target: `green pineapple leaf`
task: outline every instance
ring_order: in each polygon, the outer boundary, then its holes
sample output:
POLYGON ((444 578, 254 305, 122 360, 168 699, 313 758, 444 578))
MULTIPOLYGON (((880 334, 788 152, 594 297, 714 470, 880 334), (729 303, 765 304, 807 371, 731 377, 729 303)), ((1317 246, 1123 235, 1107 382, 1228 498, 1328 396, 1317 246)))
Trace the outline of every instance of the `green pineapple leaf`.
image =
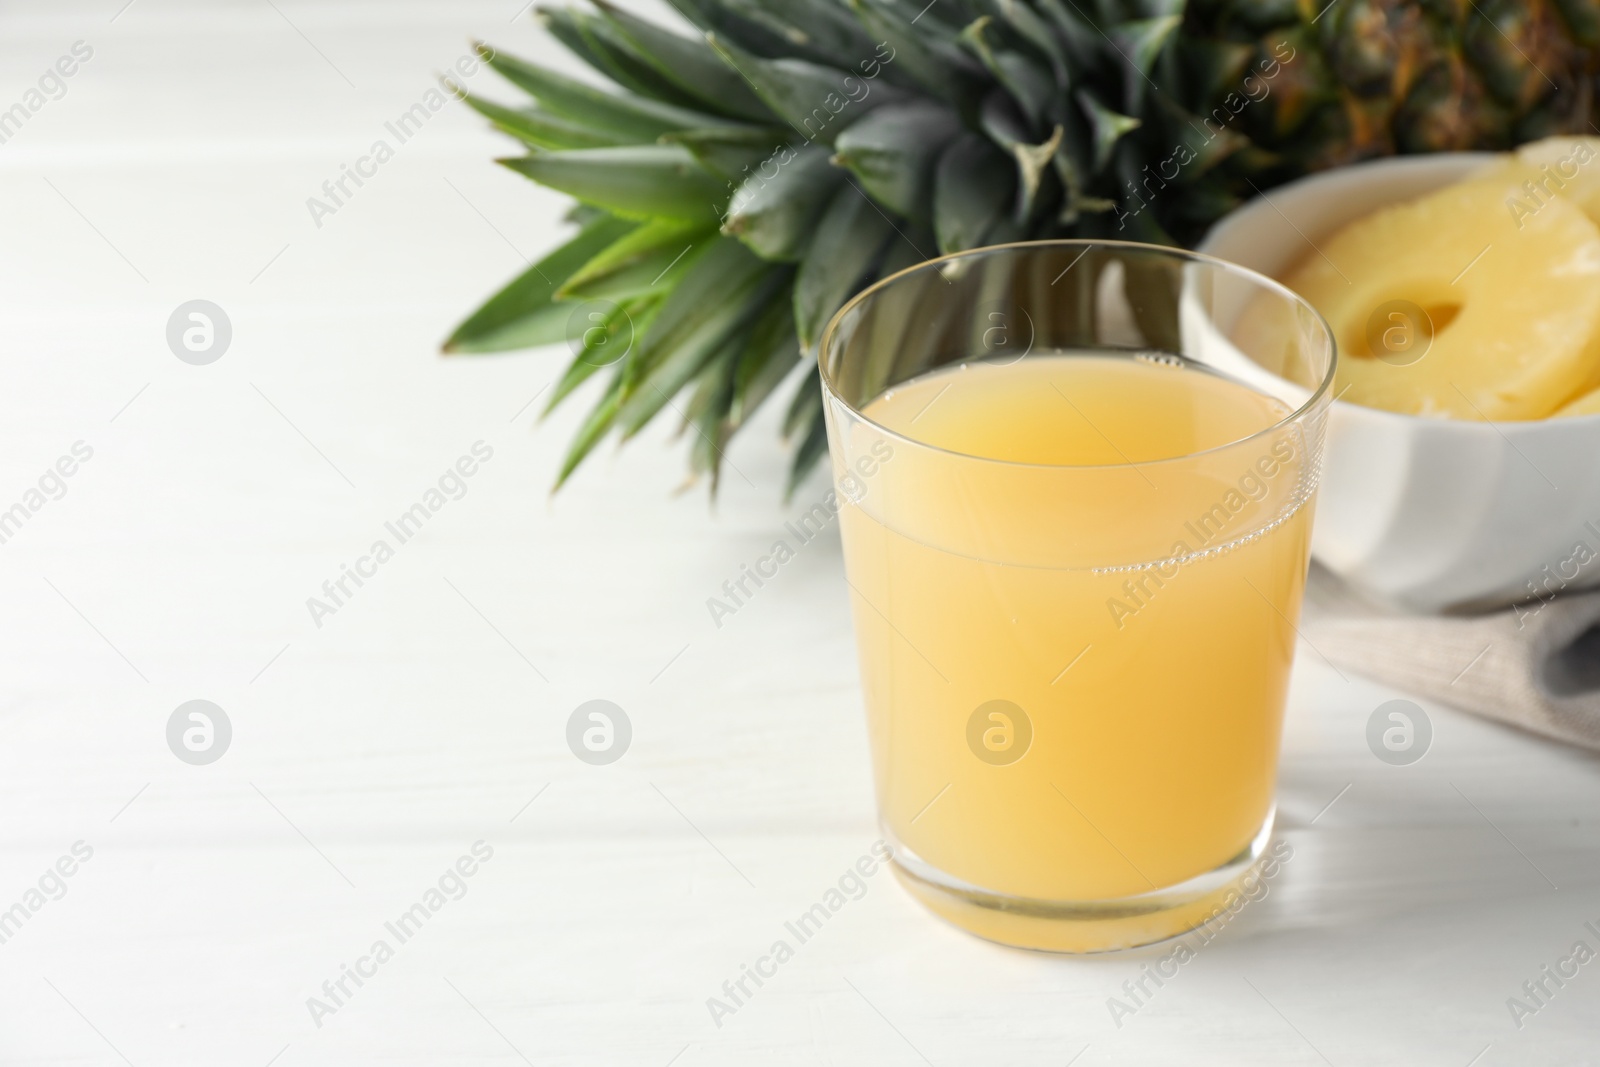
POLYGON ((570 344, 576 347, 574 357, 556 383, 542 413, 542 418, 599 370, 616 362, 634 340, 634 315, 623 305, 614 305, 609 310, 599 307, 591 310, 589 320, 585 327, 570 344))
MULTIPOLYGON (((731 408, 734 382, 734 370, 749 331, 747 327, 731 334, 688 384, 686 403, 682 406, 680 433, 691 429, 704 430, 721 421, 731 408)), ((696 468, 695 473, 701 473, 712 468, 696 468)))
POLYGON ((857 288, 860 280, 870 271, 894 232, 892 223, 861 189, 849 182, 835 193, 802 260, 794 285, 795 324, 803 349, 813 350, 827 321, 857 288))
POLYGON ((957 48, 917 32, 909 19, 885 12, 870 0, 848 0, 855 15, 874 36, 889 46, 891 58, 887 65, 898 69, 923 92, 953 106, 966 107, 975 98, 982 67, 957 48))
POLYGON ((1043 123, 1058 89, 1051 75, 1023 53, 999 48, 992 18, 986 15, 972 22, 961 34, 961 39, 1021 107, 1032 125, 1038 126, 1043 123))
POLYGON ((818 145, 806 145, 768 160, 735 191, 722 232, 740 239, 761 258, 776 261, 798 260, 810 238, 819 216, 846 175, 831 164, 828 150, 818 145))
POLYGON ((705 169, 727 180, 727 190, 731 193, 737 183, 745 180, 749 171, 776 155, 787 145, 788 135, 781 130, 765 127, 719 128, 705 130, 684 130, 665 135, 660 139, 663 144, 680 144, 690 151, 705 169))
POLYGON ((748 17, 756 17, 816 57, 854 71, 857 64, 873 55, 878 42, 872 39, 844 5, 830 0, 741 0, 734 6, 743 7, 748 17))
POLYGON ((556 151, 570 149, 616 146, 625 142, 616 135, 604 133, 569 121, 537 108, 511 109, 462 91, 460 98, 500 130, 535 148, 556 151))
POLYGON ((707 37, 715 36, 753 55, 763 57, 779 57, 800 54, 804 45, 785 33, 748 17, 725 0, 668 0, 672 7, 707 37))
POLYGON ((1125 99, 1130 111, 1138 110, 1150 87, 1151 77, 1156 61, 1182 22, 1182 15, 1171 14, 1153 18, 1129 20, 1116 27, 1110 34, 1112 42, 1131 68, 1125 80, 1125 99))
POLYGON ((487 353, 554 343, 563 339, 574 305, 554 301, 556 286, 590 259, 634 228, 634 224, 605 214, 586 224, 573 238, 532 265, 457 327, 442 348, 447 353, 487 353))
POLYGON ((606 390, 579 428, 562 460, 556 479, 551 489, 552 494, 560 489, 583 461, 604 438, 610 429, 619 410, 622 387, 621 373, 614 375, 606 390))
POLYGON ((600 17, 569 8, 540 7, 536 10, 538 19, 551 34, 594 69, 619 86, 639 96, 683 107, 699 110, 699 101, 662 75, 655 67, 634 51, 630 41, 600 17))
POLYGON ((781 426, 781 433, 785 440, 793 439, 799 431, 810 426, 814 414, 821 414, 822 402, 819 367, 813 362, 790 401, 781 426))
POLYGON ((1099 29, 1088 21, 1073 0, 1034 0, 1035 4, 1056 32, 1056 37, 1065 53, 1069 73, 1076 74, 1076 80, 1081 82, 1098 61, 1106 39, 1099 29))
POLYGON ((906 99, 903 91, 877 82, 867 83, 844 71, 803 59, 764 59, 742 49, 715 34, 709 38, 712 47, 747 80, 766 105, 804 139, 831 144, 843 129, 883 103, 906 99), (858 86, 853 94, 851 84, 858 86))
POLYGON ((477 47, 480 56, 496 71, 539 101, 547 110, 578 124, 619 135, 631 141, 651 141, 665 133, 675 130, 713 126, 725 121, 717 117, 638 96, 623 96, 603 91, 566 76, 506 54, 497 52, 480 43, 477 47))
POLYGON ((966 132, 950 143, 943 152, 935 172, 933 214, 939 250, 946 254, 980 246, 986 237, 1011 210, 1015 202, 1017 181, 1016 171, 1011 162, 991 141, 976 133, 966 132))
POLYGON ((774 268, 757 258, 738 241, 727 238, 715 238, 697 255, 637 346, 637 358, 626 365, 625 395, 616 422, 625 440, 640 431, 704 365, 736 330, 751 323, 764 302, 763 295, 769 292, 774 268))
POLYGON ((734 430, 727 417, 733 401, 735 367, 739 359, 742 337, 736 335, 725 342, 719 353, 710 360, 694 381, 694 387, 685 412, 685 429, 694 431, 690 446, 691 479, 707 473, 710 477, 710 495, 714 499, 720 484, 721 469, 725 458, 725 448, 734 430))
POLYGON ((734 427, 743 425, 800 361, 801 349, 795 329, 792 300, 778 299, 772 301, 756 322, 745 344, 734 373, 734 394, 729 416, 734 427))
POLYGON ((1093 133, 1093 167, 1097 170, 1103 169, 1109 161, 1117 142, 1124 136, 1143 125, 1139 119, 1118 113, 1107 107, 1091 94, 1081 91, 1075 95, 1090 120, 1093 133))
POLYGON ((1015 214, 1016 221, 1025 223, 1031 220, 1041 199, 1045 177, 1062 144, 1065 129, 1058 124, 1045 142, 1034 144, 1020 138, 1021 129, 1014 122, 1004 103, 991 100, 986 102, 982 118, 983 131, 993 140, 1008 151, 1014 160, 1019 182, 1019 193, 1015 214))
POLYGON ((817 394, 815 406, 808 409, 808 421, 805 426, 805 432, 794 454, 786 483, 784 497, 786 501, 792 500, 795 493, 818 463, 828 453, 828 444, 819 384, 808 381, 809 389, 817 394))
POLYGON ((1208 100, 1234 90, 1241 85, 1257 52, 1256 44, 1234 41, 1217 40, 1196 42, 1184 49, 1188 76, 1186 98, 1208 100))
POLYGON ((565 281, 555 294, 558 300, 613 299, 617 293, 642 294, 656 289, 671 267, 680 262, 698 241, 710 232, 710 227, 702 223, 669 218, 658 218, 641 225, 595 255, 565 281), (597 287, 599 283, 611 283, 604 288, 597 287))
POLYGON ((644 145, 538 153, 496 161, 537 182, 624 217, 643 219, 663 217, 688 221, 708 221, 719 216, 729 194, 725 183, 701 167, 693 154, 680 145, 644 145))
POLYGON ((593 0, 606 20, 634 45, 641 55, 681 90, 697 99, 702 109, 730 117, 759 122, 770 121, 774 116, 739 75, 726 64, 704 40, 687 38, 663 29, 618 7, 609 0, 593 0))
POLYGON ((874 111, 847 128, 836 140, 834 162, 852 171, 864 190, 877 202, 898 216, 925 217, 932 194, 933 165, 946 145, 963 130, 957 114, 942 105, 922 103, 891 104, 874 111))
POLYGON ((1050 66, 1057 88, 1065 88, 1068 83, 1068 62, 1066 54, 1053 30, 1037 12, 1018 0, 998 0, 998 8, 1003 19, 1019 36, 1046 58, 1050 66))

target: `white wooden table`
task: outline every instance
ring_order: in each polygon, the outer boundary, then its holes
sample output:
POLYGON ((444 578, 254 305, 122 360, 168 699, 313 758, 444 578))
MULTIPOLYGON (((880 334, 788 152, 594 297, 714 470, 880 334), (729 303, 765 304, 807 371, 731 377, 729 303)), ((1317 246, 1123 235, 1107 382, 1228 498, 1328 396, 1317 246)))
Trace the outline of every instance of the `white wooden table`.
MULTIPOLYGON (((1432 751, 1413 767, 1387 767, 1366 749, 1366 717, 1393 693, 1302 657, 1292 689, 1279 822, 1295 853, 1269 890, 1130 1016, 1107 1006, 1155 955, 1069 960, 1000 949, 941 925, 882 873, 719 1027, 706 1007, 865 851, 877 835, 838 541, 819 538, 718 630, 704 602, 804 507, 777 502, 783 459, 769 419, 738 439, 720 503, 670 494, 683 462, 661 433, 586 470, 553 502, 545 493, 578 407, 535 428, 529 404, 559 370, 563 352, 445 361, 436 344, 466 310, 558 238, 558 200, 488 161, 510 148, 452 102, 318 228, 305 204, 481 36, 527 55, 554 51, 513 0, 308 3, 304 0, 37 0, 0 7, 0 108, 10 107, 79 40, 94 51, 0 148, 1 511, 22 501, 29 516, 0 546, 0 910, 19 904, 0 950, 0 1062, 7 1065, 708 1064, 1572 1064, 1600 1062, 1600 962, 1586 965, 1518 1029, 1506 1001, 1600 927, 1600 765, 1591 757, 1434 707, 1432 751), (479 440, 494 451, 453 499, 318 626, 306 606, 479 440), (568 750, 565 722, 580 702, 604 698, 626 709, 635 736, 619 763, 589 767, 568 750), (164 337, 169 315, 192 298, 222 306, 234 332, 223 358, 201 367, 176 360, 164 337), (234 733, 222 759, 199 767, 176 759, 165 736, 174 708, 198 698, 224 708, 234 733), (480 842, 493 854, 402 944, 386 930, 480 842), (78 441, 93 453, 34 511, 27 491, 78 441), (315 1019, 307 1003, 348 966, 368 972, 315 1019)), ((512 97, 485 73, 472 86, 512 97)))

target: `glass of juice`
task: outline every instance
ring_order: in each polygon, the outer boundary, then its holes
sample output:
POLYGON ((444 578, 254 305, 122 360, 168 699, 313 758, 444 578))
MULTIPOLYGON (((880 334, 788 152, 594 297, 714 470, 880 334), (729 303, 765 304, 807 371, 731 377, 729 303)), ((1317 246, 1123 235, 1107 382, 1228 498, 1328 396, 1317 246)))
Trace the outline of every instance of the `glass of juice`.
POLYGON ((1315 310, 1279 283, 1221 260, 1166 248, 1108 241, 1047 241, 983 248, 930 261, 877 283, 841 310, 826 330, 818 355, 882 827, 898 877, 929 909, 995 942, 1082 953, 1132 947, 1175 936, 1223 913, 1264 861, 1271 834, 1280 735, 1303 589, 1335 352, 1328 326, 1315 310))

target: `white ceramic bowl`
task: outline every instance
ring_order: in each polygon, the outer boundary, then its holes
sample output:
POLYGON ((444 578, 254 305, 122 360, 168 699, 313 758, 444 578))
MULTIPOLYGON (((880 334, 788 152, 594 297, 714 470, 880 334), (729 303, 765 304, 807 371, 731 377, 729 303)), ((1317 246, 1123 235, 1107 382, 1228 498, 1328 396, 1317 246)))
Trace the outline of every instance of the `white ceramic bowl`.
MULTIPOLYGON (((1314 536, 1313 553, 1322 564, 1374 598, 1422 612, 1493 607, 1600 583, 1600 563, 1582 565, 1600 554, 1600 415, 1529 422, 1477 422, 1422 418, 1336 402, 1330 414, 1326 457, 1314 536)), ((1495 157, 1482 154, 1440 154, 1373 161, 1316 175, 1271 191, 1220 219, 1198 250, 1278 278, 1341 226, 1381 206, 1417 196, 1458 180, 1495 157)))

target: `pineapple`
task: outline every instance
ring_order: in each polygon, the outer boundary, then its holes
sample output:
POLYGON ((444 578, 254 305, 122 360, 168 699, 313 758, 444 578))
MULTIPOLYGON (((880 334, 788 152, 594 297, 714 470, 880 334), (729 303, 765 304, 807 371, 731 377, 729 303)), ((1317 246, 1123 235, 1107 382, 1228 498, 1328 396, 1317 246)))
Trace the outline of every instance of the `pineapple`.
MULTIPOLYGON (((1507 202, 1507 206, 1514 218, 1522 219, 1536 211, 1555 194, 1570 201, 1600 226, 1600 136, 1549 137, 1521 146, 1515 154, 1515 162, 1528 172, 1521 187, 1523 195, 1507 202)), ((1600 387, 1600 336, 1594 342, 1596 353, 1592 370, 1582 388, 1585 393, 1600 387)), ((1564 408, 1556 414, 1579 414, 1564 408)))
POLYGON ((1508 198, 1506 207, 1517 221, 1532 216, 1551 198, 1558 196, 1569 200, 1600 225, 1600 137, 1549 137, 1526 144, 1478 172, 1476 176, 1498 180, 1514 177, 1516 188, 1508 198))
POLYGON ((534 102, 512 107, 469 96, 467 102, 528 150, 504 165, 577 199, 574 235, 465 320, 444 346, 448 352, 496 352, 568 340, 574 359, 550 393, 554 406, 598 374, 605 381, 559 472, 558 486, 608 433, 629 438, 670 405, 689 431, 691 470, 715 481, 726 442, 791 376, 798 377, 782 427, 797 441, 790 490, 827 449, 813 355, 825 322, 859 288, 932 255, 1003 241, 1077 235, 1188 244, 1243 198, 1309 171, 1388 153, 1507 147, 1538 137, 1589 128, 1600 33, 1600 5, 1585 0, 936 0, 672 0, 692 32, 658 26, 603 0, 593 9, 541 9, 547 30, 615 86, 604 89, 485 48, 483 57, 534 102))
POLYGON ((1596 389, 1582 395, 1554 412, 1552 416, 1558 418, 1600 414, 1600 389, 1596 389))
POLYGON ((1339 231, 1284 280, 1327 317, 1341 352, 1335 383, 1336 395, 1358 404, 1416 415, 1470 419, 1519 420, 1544 418, 1593 381, 1600 358, 1593 341, 1600 332, 1600 228, 1570 201, 1554 196, 1528 216, 1513 216, 1506 203, 1517 195, 1526 168, 1513 166, 1368 215, 1339 231))
POLYGON ((1554 194, 1569 200, 1590 218, 1600 224, 1600 137, 1553 137, 1521 146, 1515 155, 1516 163, 1531 171, 1520 195, 1507 205, 1519 220, 1532 215, 1554 194))

